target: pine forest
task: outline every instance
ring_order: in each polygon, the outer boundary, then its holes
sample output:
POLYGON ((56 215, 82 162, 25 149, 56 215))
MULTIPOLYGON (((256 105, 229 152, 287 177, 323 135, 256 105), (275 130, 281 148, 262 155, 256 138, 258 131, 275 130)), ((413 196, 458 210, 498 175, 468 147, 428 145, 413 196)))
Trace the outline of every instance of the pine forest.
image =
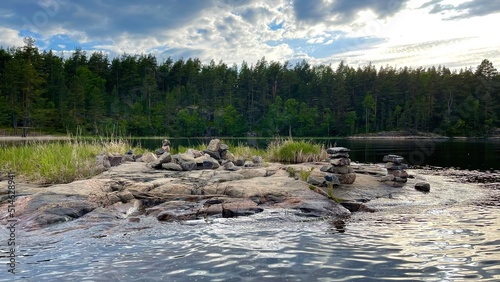
POLYGON ((205 64, 198 58, 158 60, 151 54, 132 55, 126 54, 113 58, 101 52, 87 53, 78 48, 71 54, 56 54, 52 51, 40 51, 32 38, 26 38, 24 47, 0 48, 0 130, 13 130, 24 127, 35 128, 46 133, 81 133, 89 135, 123 134, 137 136, 199 137, 204 136, 277 136, 314 137, 345 136, 362 133, 396 130, 424 131, 450 136, 491 136, 499 126, 500 77, 492 62, 484 58, 477 66, 458 70, 451 70, 443 66, 425 68, 366 65, 354 68, 342 62, 338 66, 324 65, 312 65, 305 61, 297 63, 268 61, 263 57, 254 64, 228 65, 222 61, 205 64))

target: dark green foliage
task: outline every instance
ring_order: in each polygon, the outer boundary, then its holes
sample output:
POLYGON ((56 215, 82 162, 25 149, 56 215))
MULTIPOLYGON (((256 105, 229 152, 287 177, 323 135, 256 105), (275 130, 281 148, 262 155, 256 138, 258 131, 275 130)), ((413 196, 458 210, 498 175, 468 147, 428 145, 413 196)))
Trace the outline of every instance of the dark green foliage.
POLYGON ((86 134, 113 134, 190 136, 243 136, 251 132, 261 136, 286 136, 303 137, 348 135, 365 132, 403 129, 435 132, 450 135, 475 136, 489 136, 499 126, 500 76, 490 61, 484 59, 475 70, 467 69, 453 72, 444 67, 394 69, 388 65, 377 70, 372 64, 355 69, 342 62, 335 69, 328 65, 313 66, 305 61, 292 65, 288 62, 270 62, 263 58, 253 65, 243 62, 240 68, 212 61, 208 64, 202 64, 199 58, 175 61, 170 58, 159 63, 153 55, 123 55, 110 61, 105 54, 98 52, 89 55, 78 48, 65 60, 51 51, 39 52, 32 39, 26 38, 24 47, 0 49, 0 128, 33 127, 45 132, 82 132, 86 134))

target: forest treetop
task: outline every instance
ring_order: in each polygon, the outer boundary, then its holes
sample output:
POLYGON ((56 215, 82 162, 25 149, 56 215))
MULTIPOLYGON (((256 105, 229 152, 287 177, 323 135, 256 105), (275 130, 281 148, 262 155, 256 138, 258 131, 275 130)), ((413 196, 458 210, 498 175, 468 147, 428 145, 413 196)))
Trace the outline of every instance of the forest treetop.
POLYGON ((330 65, 310 65, 306 60, 293 65, 288 62, 267 61, 264 57, 252 66, 243 61, 240 67, 226 65, 223 61, 204 64, 197 58, 159 61, 151 54, 131 55, 127 54, 111 59, 101 51, 89 54, 77 48, 68 58, 63 58, 50 51, 40 51, 28 37, 23 47, 0 48, 0 128, 33 127, 48 133, 82 131, 87 134, 101 134, 118 133, 139 136, 243 136, 251 133, 260 136, 343 136, 358 133, 400 129, 434 132, 451 136, 490 136, 499 125, 498 111, 500 103, 500 77, 492 62, 486 59, 482 60, 477 67, 452 71, 444 66, 422 68, 384 66, 377 69, 372 63, 355 68, 342 63, 334 68, 330 65))

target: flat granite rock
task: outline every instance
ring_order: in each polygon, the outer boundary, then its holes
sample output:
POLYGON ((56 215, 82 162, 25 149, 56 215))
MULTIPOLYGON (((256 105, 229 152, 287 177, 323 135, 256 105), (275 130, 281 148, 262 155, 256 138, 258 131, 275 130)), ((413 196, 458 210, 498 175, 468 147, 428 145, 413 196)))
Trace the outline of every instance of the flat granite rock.
MULTIPOLYGON (((171 221, 256 215, 277 209, 291 211, 294 216, 340 218, 350 217, 352 211, 378 211, 386 209, 395 210, 400 209, 405 212, 412 207, 427 208, 480 199, 485 195, 478 192, 484 190, 470 189, 472 184, 451 182, 444 176, 426 175, 422 178, 418 175, 397 187, 381 182, 383 167, 370 165, 354 164, 355 171, 363 173, 352 173, 355 178, 354 184, 343 184, 341 177, 320 170, 329 162, 320 162, 289 165, 270 163, 264 167, 252 168, 242 168, 237 171, 228 171, 223 168, 185 171, 156 170, 142 162, 126 162, 90 179, 75 181, 71 183, 42 187, 17 183, 16 216, 26 230, 40 229, 63 222, 69 222, 60 228, 76 228, 73 221, 81 228, 89 228, 95 224, 112 225, 114 221, 125 220, 130 216, 139 217, 148 217, 163 221, 171 221), (334 185, 317 186, 300 179, 304 173, 290 173, 304 171, 321 180, 318 184, 329 179, 334 185), (414 187, 420 187, 418 182, 424 182, 433 187, 433 194, 418 192, 414 187), (337 176, 340 183, 335 182, 333 176, 337 176)), ((7 201, 1 201, 0 206, 0 224, 7 224, 7 201)), ((0 195, 6 191, 7 181, 0 181, 0 195)))

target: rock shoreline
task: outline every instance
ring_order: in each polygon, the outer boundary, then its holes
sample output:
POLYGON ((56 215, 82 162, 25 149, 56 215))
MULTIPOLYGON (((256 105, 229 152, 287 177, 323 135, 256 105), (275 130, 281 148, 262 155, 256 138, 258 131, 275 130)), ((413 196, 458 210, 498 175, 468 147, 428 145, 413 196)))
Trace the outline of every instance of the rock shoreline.
MULTIPOLYGON (((344 160, 341 165, 349 163, 349 173, 355 174, 355 182, 351 184, 332 182, 328 185, 314 185, 307 182, 309 178, 324 178, 332 173, 323 168, 333 165, 329 162, 320 162, 285 165, 277 163, 270 163, 241 167, 237 170, 228 170, 223 166, 197 169, 180 171, 159 169, 149 163, 129 161, 109 168, 93 178, 45 187, 19 183, 16 187, 16 218, 19 222, 20 227, 26 230, 37 230, 60 223, 81 219, 88 224, 128 220, 131 225, 145 217, 154 217, 159 221, 211 220, 217 218, 225 218, 249 216, 269 210, 285 210, 291 215, 306 218, 328 218, 334 220, 342 220, 350 217, 353 212, 373 212, 385 209, 387 202, 380 203, 381 198, 392 203, 388 206, 406 206, 410 203, 417 205, 440 205, 455 202, 464 201, 464 197, 451 189, 462 189, 463 193, 468 193, 471 184, 447 184, 446 173, 442 176, 434 175, 432 171, 408 169, 409 177, 403 186, 395 186, 383 180, 388 174, 385 164, 361 164, 344 160), (430 182, 430 186, 435 187, 429 196, 415 189, 416 184, 423 181, 430 182), (308 175, 307 179, 301 179, 301 171, 308 175)), ((6 200, 7 182, 0 182, 0 222, 5 223, 8 217, 6 200)), ((483 196, 474 192, 469 198, 476 200, 483 196)))

